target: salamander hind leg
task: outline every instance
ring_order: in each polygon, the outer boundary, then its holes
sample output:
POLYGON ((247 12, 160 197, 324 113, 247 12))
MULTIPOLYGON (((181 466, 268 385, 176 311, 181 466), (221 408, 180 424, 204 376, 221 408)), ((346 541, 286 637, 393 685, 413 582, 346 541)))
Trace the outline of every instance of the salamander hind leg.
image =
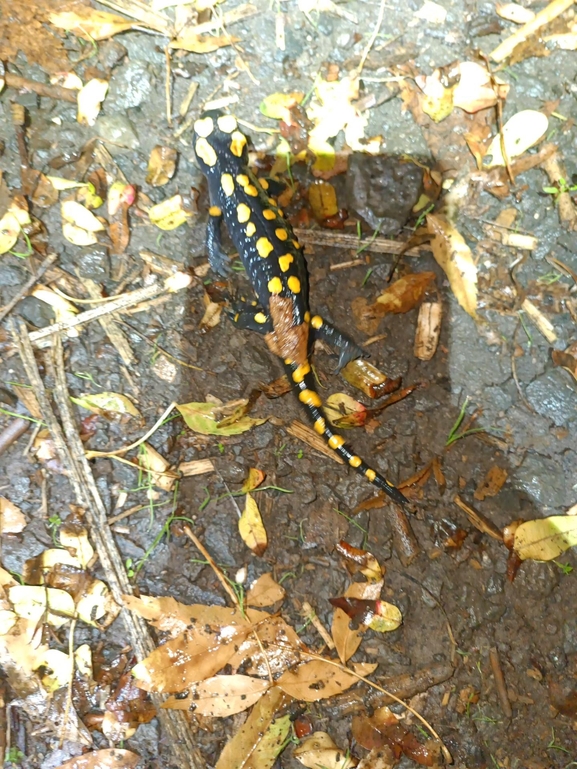
POLYGON ((207 223, 206 236, 206 245, 209 263, 212 270, 219 275, 226 278, 231 274, 232 270, 229 257, 223 249, 222 244, 221 224, 223 219, 222 212, 219 207, 214 205, 209 208, 209 218, 207 223))
POLYGON ((265 335, 272 331, 272 325, 269 317, 256 302, 251 302, 241 297, 231 301, 230 305, 224 310, 235 326, 265 335))
POLYGON ((339 353, 339 358, 335 373, 339 373, 350 361, 363 357, 368 357, 368 354, 349 337, 341 332, 334 326, 319 315, 314 315, 311 319, 311 334, 313 339, 320 339, 326 343, 339 353))

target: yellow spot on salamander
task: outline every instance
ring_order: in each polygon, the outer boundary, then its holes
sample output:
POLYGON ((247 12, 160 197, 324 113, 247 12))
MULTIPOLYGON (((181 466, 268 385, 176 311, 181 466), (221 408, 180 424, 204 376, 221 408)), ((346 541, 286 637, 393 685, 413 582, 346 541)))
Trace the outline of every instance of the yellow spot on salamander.
POLYGON ((231 196, 234 191, 234 182, 231 174, 227 173, 223 173, 221 176, 221 185, 224 192, 226 196, 231 196))
POLYGON ((250 208, 244 203, 240 203, 237 207, 237 215, 239 223, 244 223, 248 222, 250 218, 251 212, 250 208))
POLYGON ((287 231, 281 228, 277 228, 276 230, 275 228, 275 234, 278 239, 282 241, 287 241, 288 237, 287 231))
POLYGON ((217 158, 216 153, 213 147, 209 143, 206 138, 200 138, 196 141, 195 148, 196 154, 204 163, 210 167, 216 166, 217 158))
POLYGON ((235 131, 232 133, 231 140, 230 149, 233 155, 239 158, 242 157, 243 151, 247 143, 246 137, 239 131, 235 131))
POLYGON ((271 294, 280 294, 282 290, 282 280, 278 277, 273 277, 268 283, 268 289, 271 294))
POLYGON ((376 473, 373 469, 369 468, 365 471, 365 475, 370 482, 374 482, 376 478, 376 473))
POLYGON ((259 179, 259 181, 261 185, 264 190, 268 190, 269 186, 269 182, 266 179, 262 178, 264 179, 259 179))
POLYGON ((245 232, 248 237, 252 237, 255 233, 256 231, 256 227, 254 223, 250 221, 245 229, 245 232))
POLYGON ((277 208, 277 212, 279 216, 279 217, 283 217, 284 216, 283 211, 279 208, 278 210, 277 208))
POLYGON ((265 237, 260 237, 256 243, 256 247, 257 251, 261 257, 266 258, 274 249, 272 243, 265 237))
POLYGON ((295 383, 299 384, 303 382, 305 376, 310 373, 311 369, 309 363, 300 364, 292 373, 292 378, 295 383))
POLYGON ((270 205, 275 206, 277 202, 274 198, 270 197, 268 197, 267 200, 270 205))
POLYGON ((287 359, 284 359, 284 363, 289 366, 293 364, 295 362, 291 359, 289 358, 285 358, 287 359))
POLYGON ((222 213, 221 208, 215 205, 210 207, 208 213, 212 216, 213 216, 217 217, 222 215, 222 213))
POLYGON ((299 279, 295 276, 289 276, 287 283, 289 288, 294 294, 298 294, 301 290, 301 284, 299 279))
POLYGON ((267 319, 264 313, 260 312, 259 312, 254 315, 254 319, 257 323, 261 324, 266 322, 267 319))
POLYGON ((234 116, 230 115, 220 116, 217 120, 218 128, 225 133, 231 134, 236 129, 238 125, 236 120, 234 116))
POLYGON ((293 254, 288 253, 279 257, 278 261, 282 272, 288 272, 290 265, 294 260, 293 254))
POLYGON ((306 323, 309 323, 311 318, 310 312, 308 311, 306 311, 304 315, 304 319, 306 323))
POLYGON ((304 389, 299 394, 299 398, 300 402, 306 405, 319 408, 322 406, 321 400, 317 393, 309 389, 304 389))
POLYGON ((311 324, 314 329, 320 329, 323 323, 323 322, 322 318, 318 315, 316 315, 312 317, 311 324))
POLYGON ((258 195, 258 191, 256 187, 254 185, 250 184, 244 188, 247 195, 249 195, 253 197, 255 197, 258 195))
POLYGON ((277 218, 277 216, 275 212, 270 209, 264 209, 263 211, 263 215, 265 219, 269 220, 273 220, 277 218))
POLYGON ((322 436, 326 429, 326 423, 324 419, 322 418, 318 418, 314 423, 313 427, 316 433, 322 436))
POLYGON ((337 435, 333 435, 329 438, 328 443, 331 449, 337 449, 342 446, 345 442, 344 437, 337 435))
POLYGON ((205 118, 197 120, 194 125, 194 130, 197 136, 205 138, 209 136, 214 130, 214 125, 213 121, 211 117, 205 117, 205 118))
POLYGON ((236 176, 236 180, 241 187, 245 187, 250 184, 250 181, 248 176, 244 174, 239 174, 236 176))
POLYGON ((300 249, 300 245, 298 241, 295 239, 294 238, 291 242, 294 248, 296 249, 300 249))
POLYGON ((362 463, 362 462, 361 458, 355 455, 349 459, 349 463, 351 467, 356 468, 358 468, 362 463))

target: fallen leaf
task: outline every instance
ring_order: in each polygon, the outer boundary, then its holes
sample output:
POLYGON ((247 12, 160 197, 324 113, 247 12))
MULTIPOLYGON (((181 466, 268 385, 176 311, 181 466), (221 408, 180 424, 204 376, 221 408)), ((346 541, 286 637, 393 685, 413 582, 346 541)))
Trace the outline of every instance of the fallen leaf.
POLYGON ((359 389, 369 397, 373 399, 377 399, 398 389, 401 383, 401 378, 391 379, 384 374, 372 364, 363 359, 358 359, 348 363, 343 369, 341 373, 343 379, 353 386, 359 389))
POLYGON ((193 29, 173 40, 169 43, 169 47, 173 49, 180 49, 198 54, 209 53, 233 44, 239 42, 239 38, 227 34, 219 36, 215 35, 199 35, 194 33, 193 29))
POLYGON ((27 524, 26 519, 20 508, 4 497, 0 495, 0 537, 7 534, 16 534, 21 532, 27 524))
POLYGON ((98 243, 98 239, 95 233, 87 231, 68 222, 64 222, 62 226, 63 235, 68 242, 80 247, 84 247, 97 244, 98 243))
POLYGON ((309 702, 325 699, 342 692, 359 682, 359 677, 353 673, 366 677, 374 671, 378 665, 374 663, 356 663, 353 667, 354 672, 349 672, 334 664, 324 660, 314 660, 300 666, 295 670, 289 670, 276 680, 276 685, 292 697, 309 702))
POLYGON ((486 67, 474 62, 461 62, 459 66, 460 78, 453 92, 453 104, 469 113, 474 113, 493 106, 497 103, 498 98, 505 100, 509 90, 509 85, 498 78, 492 78, 486 67), (496 86, 498 91, 497 95, 493 82, 496 86))
POLYGON ((525 24, 531 21, 535 18, 535 13, 530 9, 516 3, 499 4, 498 2, 495 9, 498 15, 505 20, 518 24, 525 24))
POLYGON ((105 413, 126 414, 141 418, 141 414, 128 397, 122 394, 108 391, 104 391, 99 393, 90 394, 78 397, 71 397, 71 400, 77 405, 93 413, 101 415, 105 413))
POLYGON ((175 229, 187 221, 191 216, 191 212, 185 208, 182 196, 177 194, 151 207, 148 212, 150 222, 160 229, 167 231, 175 229))
POLYGON ((426 361, 431 360, 435 353, 437 348, 441 330, 442 308, 442 302, 423 302, 420 307, 417 322, 417 327, 415 335, 414 350, 414 354, 418 359, 426 361))
POLYGON ((248 492, 246 498, 245 507, 239 521, 239 532, 241 537, 247 546, 259 557, 263 555, 268 545, 267 534, 257 504, 248 492))
MULTIPOLYGON (((49 305, 54 311, 56 321, 65 323, 74 318, 78 311, 74 305, 59 294, 46 286, 38 285, 31 292, 32 296, 49 305)), ((67 330, 69 336, 74 337, 78 336, 78 329, 72 328, 67 330)))
POLYGON ((442 83, 442 72, 438 69, 428 76, 419 75, 415 78, 415 82, 422 91, 422 95, 420 99, 420 104, 422 111, 437 123, 441 122, 451 114, 453 110, 453 95, 455 86, 447 88, 442 83))
POLYGON ((112 748, 93 751, 73 758, 60 765, 57 769, 131 769, 137 765, 141 760, 140 756, 128 750, 119 748, 112 748))
POLYGON ((3 254, 11 250, 17 242, 23 227, 30 224, 31 220, 27 208, 24 207, 24 203, 21 205, 19 200, 15 199, 10 204, 6 212, 0 220, 0 254, 3 254))
POLYGON ((333 185, 326 181, 317 179, 309 186, 308 193, 308 199, 315 219, 320 222, 334 216, 338 213, 339 209, 337 201, 336 191, 333 185))
POLYGON ((72 33, 90 42, 107 39, 114 35, 134 28, 135 24, 123 17, 107 12, 97 10, 91 7, 84 7, 80 6, 74 11, 63 11, 49 14, 49 20, 54 26, 72 33))
POLYGON ((274 580, 271 573, 267 572, 254 581, 247 592, 245 600, 247 606, 259 607, 270 606, 274 604, 278 601, 284 600, 286 594, 284 588, 274 580))
POLYGON ((577 545, 577 516, 566 516, 555 516, 523 522, 519 525, 514 533, 513 550, 521 560, 530 559, 540 561, 549 561, 559 556, 569 548, 577 545))
POLYGON ((46 622, 54 627, 59 628, 68 622, 75 614, 74 600, 66 591, 42 586, 16 585, 7 590, 8 597, 13 606, 14 611, 18 616, 31 621, 32 625, 42 622, 46 622))
POLYGON ((290 701, 289 697, 279 689, 275 687, 266 692, 256 704, 247 719, 236 731, 224 748, 216 764, 215 769, 270 769, 284 746, 291 729, 291 714, 279 715, 286 707, 290 701))
POLYGON ((435 273, 431 272, 423 272, 421 273, 413 273, 400 278, 389 286, 376 300, 384 313, 395 313, 395 314, 407 312, 415 307, 422 301, 429 286, 435 279, 435 273))
POLYGON ((347 568, 351 574, 362 573, 366 578, 368 582, 379 582, 383 576, 383 570, 375 556, 367 550, 361 549, 354 547, 344 540, 340 540, 336 547, 337 552, 345 558, 347 568))
POLYGON ((81 204, 73 200, 68 200, 61 203, 61 215, 64 220, 80 228, 89 232, 97 232, 105 230, 104 224, 89 210, 81 204))
POLYGON ((551 356, 554 366, 562 367, 568 371, 577 381, 577 357, 575 347, 575 345, 572 345, 564 351, 552 349, 551 356))
POLYGON ((245 494, 250 492, 259 487, 264 481, 266 477, 266 473, 258 468, 251 467, 240 491, 245 494))
POLYGON ((91 563, 94 556, 94 549, 90 543, 88 537, 88 531, 84 525, 77 523, 70 523, 67 519, 60 527, 58 533, 62 547, 66 548, 79 563, 82 569, 86 569, 91 563))
POLYGON ((445 272, 454 294, 462 308, 475 319, 477 315, 477 269, 471 251, 460 233, 443 215, 427 214, 427 225, 430 233, 434 236, 431 240, 431 249, 435 259, 445 272))
POLYGON ((183 417, 188 427, 195 432, 207 435, 216 435, 227 436, 239 434, 248 431, 254 426, 264 423, 267 420, 243 416, 232 424, 222 427, 217 426, 219 421, 216 415, 222 413, 223 407, 219 407, 212 403, 193 403, 177 405, 177 408, 183 417))
POLYGON ((350 769, 357 766, 358 760, 347 751, 343 750, 336 745, 328 733, 318 731, 305 740, 293 750, 293 756, 299 760, 304 766, 310 769, 350 769))
MULTIPOLYGON (((546 115, 535 110, 522 110, 511 117, 502 128, 503 139, 508 159, 510 160, 521 155, 541 140, 548 131, 548 119, 546 115)), ((491 142, 484 158, 484 165, 488 168, 505 165, 501 147, 501 135, 497 134, 491 142), (492 159, 487 162, 488 157, 492 159)))
POLYGON ((185 698, 170 697, 162 706, 168 708, 185 710, 209 717, 227 717, 246 710, 257 702, 271 685, 270 681, 237 674, 216 676, 212 677, 193 687, 189 695, 185 698))
POLYGON ((364 631, 364 627, 352 629, 350 626, 350 618, 341 608, 336 608, 333 617, 331 628, 331 633, 340 661, 344 664, 355 654, 362 641, 364 631))
POLYGON ((138 464, 145 473, 149 474, 150 479, 154 485, 166 491, 170 491, 178 477, 177 474, 169 470, 170 464, 166 459, 149 444, 146 442, 139 446, 138 464))
POLYGON ((177 151, 170 147, 160 145, 156 145, 152 150, 149 158, 147 171, 146 182, 154 187, 163 186, 173 177, 176 169, 177 151))
POLYGON ((485 478, 478 486, 474 494, 474 498, 480 501, 484 500, 487 497, 492 497, 499 493, 508 477, 507 470, 494 465, 487 473, 485 478))
POLYGON ((287 123, 291 123, 291 117, 290 112, 291 108, 301 103, 305 94, 302 92, 280 93, 276 92, 267 96, 261 101, 259 108, 261 113, 265 116, 273 119, 282 120, 287 123))
POLYGON ((77 100, 77 120, 81 125, 94 126, 101 109, 101 105, 105 98, 109 87, 109 83, 102 79, 94 78, 87 83, 78 93, 77 100))
POLYGON ((346 393, 333 393, 325 400, 324 409, 327 417, 331 423, 335 426, 342 429, 352 428, 364 425, 368 416, 366 407, 346 393))

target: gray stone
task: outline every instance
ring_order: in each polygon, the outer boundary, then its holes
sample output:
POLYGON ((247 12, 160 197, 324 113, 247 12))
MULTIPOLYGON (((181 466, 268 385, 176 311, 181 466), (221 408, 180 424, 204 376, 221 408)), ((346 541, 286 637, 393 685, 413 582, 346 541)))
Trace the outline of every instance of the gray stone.
POLYGON ((152 90, 152 78, 146 66, 141 62, 131 61, 116 70, 115 76, 112 80, 107 103, 113 105, 115 109, 123 110, 138 107, 148 99, 152 90))
POLYGON ((120 114, 113 114, 111 115, 103 115, 97 120, 95 129, 99 136, 105 141, 111 144, 107 147, 113 155, 118 148, 136 149, 139 145, 139 140, 135 129, 131 121, 126 117, 120 114))
POLYGON ((551 459, 538 454, 529 453, 522 464, 513 475, 513 482, 516 487, 523 490, 541 507, 560 508, 565 504, 567 482, 564 476, 562 465, 559 459, 551 459))
POLYGON ((0 272, 0 286, 13 286, 20 285, 24 280, 24 275, 23 271, 14 266, 6 265, 2 265, 0 272))
POLYGON ((50 305, 32 296, 26 296, 16 305, 16 311, 27 321, 36 327, 41 328, 49 325, 55 321, 55 313, 50 305))
POLYGON ((107 249, 103 246, 95 246, 85 250, 78 258, 78 268, 81 277, 99 281, 107 279, 109 275, 110 263, 107 249))
POLYGON ((565 426, 570 419, 577 417, 577 400, 575 388, 571 386, 562 371, 554 370, 543 374, 528 385, 526 389, 526 397, 536 411, 540 414, 549 418, 558 426, 565 426))

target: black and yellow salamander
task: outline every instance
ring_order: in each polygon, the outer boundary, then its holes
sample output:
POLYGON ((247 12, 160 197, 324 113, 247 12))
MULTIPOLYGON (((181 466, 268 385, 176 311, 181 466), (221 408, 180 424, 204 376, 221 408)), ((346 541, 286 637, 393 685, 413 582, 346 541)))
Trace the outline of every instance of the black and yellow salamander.
POLYGON ((270 350, 282 360, 288 376, 317 433, 353 468, 397 503, 403 505, 408 501, 397 488, 369 466, 347 446, 343 438, 331 430, 316 389, 310 361, 311 343, 318 337, 339 351, 339 368, 362 354, 362 349, 318 315, 312 315, 309 308, 307 270, 304 255, 290 225, 270 194, 270 183, 265 179, 258 179, 248 166, 247 137, 240 129, 234 116, 214 111, 204 113, 194 124, 193 146, 201 170, 207 179, 210 201, 206 244, 211 268, 222 277, 230 274, 230 260, 221 245, 221 224, 224 219, 232 241, 238 252, 257 298, 257 302, 234 302, 229 314, 236 325, 262 334, 270 350))

